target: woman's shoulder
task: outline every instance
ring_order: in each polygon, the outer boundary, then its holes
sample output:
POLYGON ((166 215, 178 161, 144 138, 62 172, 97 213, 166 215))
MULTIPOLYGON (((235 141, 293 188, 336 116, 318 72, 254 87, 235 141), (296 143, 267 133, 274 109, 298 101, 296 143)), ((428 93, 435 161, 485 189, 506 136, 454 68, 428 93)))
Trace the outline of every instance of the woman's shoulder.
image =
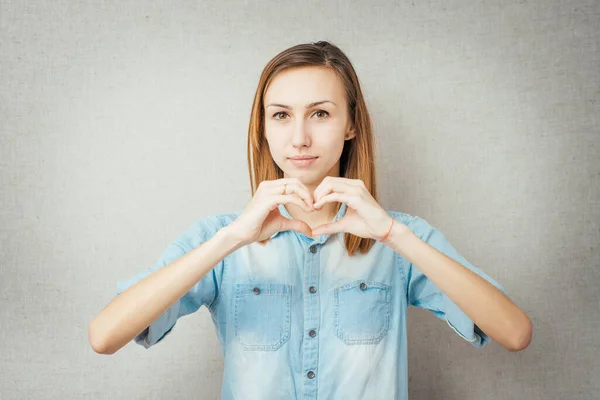
POLYGON ((209 239, 213 236, 222 228, 228 225, 240 215, 242 211, 238 211, 225 213, 216 213, 208 214, 199 217, 187 226, 181 234, 177 237, 176 241, 185 247, 192 249, 196 247, 203 242, 209 239))
POLYGON ((413 232, 417 234, 421 234, 429 230, 436 229, 429 222, 428 220, 418 215, 399 211, 391 210, 387 210, 385 211, 397 221, 402 223, 410 228, 413 232))
POLYGON ((405 225, 409 226, 413 224, 416 218, 420 218, 418 216, 408 213, 400 211, 394 210, 386 210, 387 213, 397 221, 402 223, 405 225))

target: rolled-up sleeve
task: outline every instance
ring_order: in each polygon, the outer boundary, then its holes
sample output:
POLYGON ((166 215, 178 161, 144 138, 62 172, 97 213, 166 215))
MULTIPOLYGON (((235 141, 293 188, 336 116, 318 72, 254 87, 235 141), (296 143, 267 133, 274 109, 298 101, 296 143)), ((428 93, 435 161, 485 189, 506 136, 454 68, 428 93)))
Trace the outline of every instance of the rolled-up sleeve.
MULTIPOLYGON (((438 318, 446 321, 455 332, 474 346, 480 348, 489 342, 490 338, 446 295, 415 266, 407 260, 403 259, 405 270, 407 274, 407 295, 409 304, 421 308, 429 310, 438 318)), ((429 224, 425 219, 415 216, 408 225, 419 238, 431 246, 475 273, 496 287, 506 295, 506 291, 499 283, 484 272, 472 264, 461 255, 438 229, 429 224)))
MULTIPOLYGON (((223 259, 181 298, 170 307, 154 321, 143 331, 134 338, 134 342, 141 345, 147 349, 160 341, 171 332, 178 319, 196 311, 203 305, 211 308, 216 301, 219 291, 224 265, 223 259)), ((131 277, 117 282, 117 296, 135 284, 161 268, 173 262, 212 237, 220 227, 218 225, 218 218, 211 218, 207 217, 188 228, 185 233, 167 247, 153 266, 137 273, 131 277)))

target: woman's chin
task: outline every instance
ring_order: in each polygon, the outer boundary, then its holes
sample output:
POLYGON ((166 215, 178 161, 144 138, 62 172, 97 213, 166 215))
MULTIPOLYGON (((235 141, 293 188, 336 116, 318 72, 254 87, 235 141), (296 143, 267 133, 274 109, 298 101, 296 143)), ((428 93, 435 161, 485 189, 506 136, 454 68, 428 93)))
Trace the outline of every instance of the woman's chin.
POLYGON ((312 171, 311 172, 307 172, 301 173, 292 173, 288 174, 284 172, 284 178, 296 178, 306 186, 312 186, 317 185, 321 182, 325 175, 323 174, 318 174, 312 171))

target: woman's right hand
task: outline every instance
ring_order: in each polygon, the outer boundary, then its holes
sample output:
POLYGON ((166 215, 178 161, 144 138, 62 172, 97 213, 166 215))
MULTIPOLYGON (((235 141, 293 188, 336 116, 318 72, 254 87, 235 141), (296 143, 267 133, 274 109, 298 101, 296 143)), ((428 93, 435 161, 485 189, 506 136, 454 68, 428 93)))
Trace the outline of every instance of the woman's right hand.
POLYGON ((303 233, 308 236, 312 236, 312 229, 303 220, 289 219, 281 215, 278 208, 279 204, 293 204, 308 212, 314 212, 312 196, 306 186, 298 178, 284 178, 276 180, 263 181, 259 184, 254 196, 244 210, 228 227, 240 240, 243 246, 257 241, 264 245, 274 233, 287 230, 293 230, 303 233))

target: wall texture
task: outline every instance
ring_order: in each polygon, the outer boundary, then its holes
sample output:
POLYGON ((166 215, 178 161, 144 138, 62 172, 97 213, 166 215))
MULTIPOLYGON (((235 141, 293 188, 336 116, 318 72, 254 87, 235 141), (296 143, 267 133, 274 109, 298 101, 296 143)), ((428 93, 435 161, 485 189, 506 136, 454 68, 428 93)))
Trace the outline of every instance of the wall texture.
POLYGON ((535 323, 534 340, 526 351, 510 354, 494 342, 482 350, 473 348, 427 311, 409 310, 410 394, 413 399, 600 399, 600 3, 595 0, 478 1, 320 2, 176 1, 30 2, 12 0, 0 2, 0 325, 0 398, 5 399, 218 399, 222 375, 222 358, 207 309, 180 320, 173 335, 149 351, 131 344, 112 356, 95 355, 87 341, 87 323, 115 294, 116 282, 152 264, 169 242, 192 222, 208 214, 241 210, 250 198, 245 153, 247 124, 257 79, 266 62, 278 52, 297 43, 328 40, 341 47, 355 63, 376 127, 380 200, 385 208, 419 215, 439 227, 465 257, 500 281, 535 323))

